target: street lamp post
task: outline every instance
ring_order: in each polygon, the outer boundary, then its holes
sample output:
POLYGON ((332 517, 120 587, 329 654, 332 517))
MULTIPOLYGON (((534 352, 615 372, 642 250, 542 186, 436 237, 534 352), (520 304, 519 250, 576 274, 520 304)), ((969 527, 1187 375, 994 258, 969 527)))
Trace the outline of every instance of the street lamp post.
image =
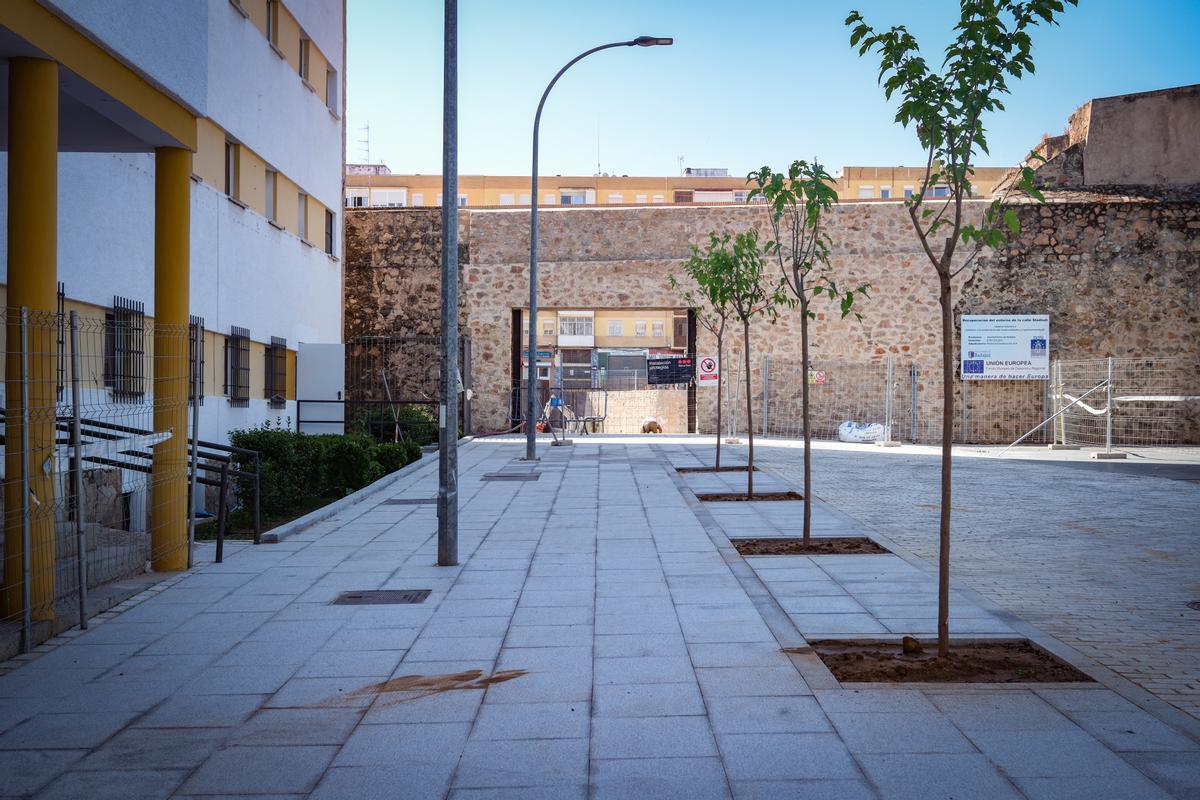
POLYGON ((533 127, 530 238, 530 279, 527 390, 525 419, 526 435, 526 461, 536 461, 536 425, 538 417, 537 399, 537 287, 538 185, 538 152, 540 119, 545 102, 551 90, 562 75, 577 62, 594 53, 610 48, 636 46, 642 47, 672 45, 673 38, 642 36, 632 40, 610 43, 592 48, 575 57, 559 70, 547 86, 538 104, 533 127))

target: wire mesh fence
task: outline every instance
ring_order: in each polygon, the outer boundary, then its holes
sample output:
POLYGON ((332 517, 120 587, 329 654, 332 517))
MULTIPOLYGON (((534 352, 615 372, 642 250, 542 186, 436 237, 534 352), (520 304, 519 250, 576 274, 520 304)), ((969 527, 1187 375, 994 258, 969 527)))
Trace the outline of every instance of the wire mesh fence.
POLYGON ((3 578, 0 587, 0 625, 20 628, 25 646, 86 617, 86 590, 144 570, 152 563, 169 570, 188 566, 188 410, 191 379, 188 326, 155 325, 136 307, 120 307, 102 316, 8 310, 4 314, 3 509, 3 578))
MULTIPOLYGON (((805 377, 794 359, 767 358, 751 366, 755 434, 797 439, 803 437, 803 380, 809 382, 810 424, 814 439, 838 440, 840 428, 853 422, 865 440, 884 440, 937 445, 942 439, 942 377, 940 364, 927 364, 888 357, 869 362, 814 361, 805 377)), ((954 375, 953 441, 966 444, 1007 445, 1028 433, 1025 444, 1063 443, 1099 447, 1106 446, 1109 417, 1107 396, 1109 359, 1057 361, 1049 380, 1013 381, 965 381, 954 375), (1052 425, 1042 422, 1063 409, 1052 425)), ((1112 359, 1112 444, 1121 447, 1187 447, 1195 450, 1200 441, 1200 366, 1183 359, 1157 358, 1112 359)), ((745 377, 739 354, 734 353, 723 381, 723 433, 740 436, 746 432, 745 377)), ((699 393, 704 408, 701 432, 712 433, 710 420, 715 418, 715 392, 702 388, 699 393)))
POLYGON ((1053 423, 1053 435, 1058 444, 1126 449, 1200 444, 1200 364, 1179 358, 1112 358, 1084 360, 1059 360, 1051 368, 1051 392, 1053 411, 1058 414, 1053 423))

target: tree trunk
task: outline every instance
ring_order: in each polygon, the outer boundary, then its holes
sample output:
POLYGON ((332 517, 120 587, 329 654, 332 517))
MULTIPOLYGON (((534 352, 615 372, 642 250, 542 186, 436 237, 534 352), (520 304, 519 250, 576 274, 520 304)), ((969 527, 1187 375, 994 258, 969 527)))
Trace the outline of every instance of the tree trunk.
POLYGON ((749 319, 743 320, 745 373, 746 381, 746 395, 747 405, 746 414, 748 441, 747 492, 747 499, 753 499, 754 447, 751 376, 750 339, 750 330, 749 319))
POLYGON ((811 527, 811 437, 810 414, 810 389, 808 380, 809 364, 809 355, 808 306, 807 302, 801 302, 801 333, 802 417, 804 448, 803 457, 803 476, 804 480, 803 503, 803 542, 806 546, 810 543, 811 527))
POLYGON ((718 372, 716 422, 716 450, 715 471, 720 472, 720 465, 722 430, 722 404, 723 364, 722 360, 723 346, 723 336, 717 336, 718 372))
POLYGON ((949 655, 949 591, 952 478, 952 445, 954 414, 954 334, 950 279, 947 271, 939 270, 942 335, 943 403, 942 428, 940 525, 939 530, 938 630, 938 657, 943 658, 949 655))

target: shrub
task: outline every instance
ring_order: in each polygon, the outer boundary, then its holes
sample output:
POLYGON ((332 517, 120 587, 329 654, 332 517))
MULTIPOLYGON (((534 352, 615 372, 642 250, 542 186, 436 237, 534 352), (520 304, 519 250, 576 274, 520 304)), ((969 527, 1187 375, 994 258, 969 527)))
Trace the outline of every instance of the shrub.
POLYGON ((438 430, 437 419, 427 407, 419 405, 374 405, 355 412, 350 428, 355 433, 369 436, 381 443, 390 443, 394 441, 398 428, 401 441, 412 441, 419 445, 432 444, 438 442, 438 430))
MULTIPOLYGON (((372 438, 361 433, 345 435, 310 435, 294 432, 279 422, 268 422, 257 427, 232 431, 229 438, 233 446, 259 452, 260 459, 260 509, 265 520, 292 516, 299 510, 313 507, 314 501, 340 498, 420 458, 422 448, 414 441, 378 444, 372 438)), ((252 478, 238 478, 236 482, 239 497, 245 505, 253 496, 254 487, 252 478)), ((234 463, 243 469, 253 470, 253 456, 237 455, 234 463)))

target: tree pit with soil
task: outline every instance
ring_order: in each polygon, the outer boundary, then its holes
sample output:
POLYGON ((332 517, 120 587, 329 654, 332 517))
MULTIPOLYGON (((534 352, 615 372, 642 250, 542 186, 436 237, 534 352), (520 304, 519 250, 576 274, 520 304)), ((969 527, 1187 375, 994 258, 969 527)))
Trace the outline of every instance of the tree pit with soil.
MULTIPOLYGON (((876 640, 820 640, 810 642, 810 647, 840 682, 960 683, 1095 682, 1090 677, 1027 640, 962 640, 950 643, 950 654, 944 659, 937 658, 937 642, 905 637, 904 642, 887 642, 876 640)), ((785 652, 807 652, 810 648, 786 648, 785 652)))
POLYGON ((807 545, 802 538, 776 538, 739 538, 730 540, 738 553, 744 556, 761 556, 792 555, 808 556, 821 555, 873 555, 890 554, 890 551, 867 537, 811 537, 807 545))
POLYGON ((804 499, 800 493, 792 491, 784 492, 755 492, 749 498, 745 492, 702 492, 696 494, 697 499, 703 502, 774 501, 800 501, 804 499))
MULTIPOLYGON (((695 467, 676 467, 676 472, 680 474, 695 474, 724 472, 739 473, 746 473, 748 470, 746 465, 735 465, 731 466, 723 466, 718 469, 711 466, 695 467)), ((753 471, 758 472, 762 471, 756 466, 753 471)))

